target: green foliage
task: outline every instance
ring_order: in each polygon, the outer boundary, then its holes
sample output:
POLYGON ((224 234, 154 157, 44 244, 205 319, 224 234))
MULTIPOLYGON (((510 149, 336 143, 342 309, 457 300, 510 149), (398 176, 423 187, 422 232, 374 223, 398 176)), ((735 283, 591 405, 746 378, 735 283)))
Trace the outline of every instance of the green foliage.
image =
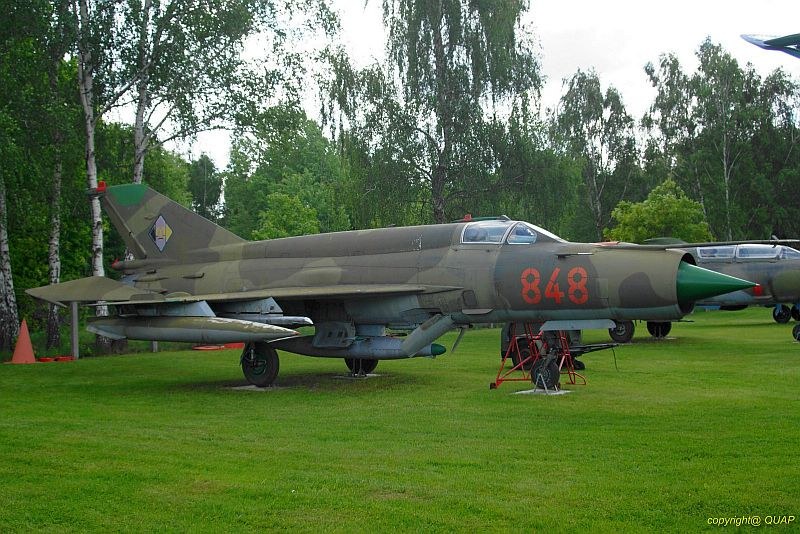
POLYGON ((569 81, 566 94, 562 95, 558 112, 551 115, 551 135, 553 144, 564 156, 573 158, 581 165, 582 184, 579 190, 581 194, 581 218, 591 217, 591 227, 586 223, 577 226, 573 220, 573 228, 586 228, 579 233, 584 240, 601 239, 603 227, 608 223, 612 206, 623 199, 633 197, 641 177, 633 119, 628 115, 619 92, 611 86, 603 92, 599 77, 595 71, 583 72, 579 70, 569 81))
POLYGON ((773 234, 788 236, 800 233, 800 224, 788 208, 797 198, 796 188, 787 188, 783 177, 800 171, 800 155, 797 150, 798 126, 796 112, 800 86, 779 69, 762 80, 750 64, 741 68, 735 59, 720 46, 705 40, 698 49, 699 69, 694 73, 684 73, 675 56, 662 56, 657 67, 651 64, 646 67, 646 72, 657 91, 656 99, 645 119, 645 125, 650 128, 651 138, 645 159, 646 168, 660 177, 672 177, 693 198, 702 203, 712 233, 727 239, 765 238, 773 234))
POLYGON ((218 173, 214 164, 206 154, 202 154, 198 160, 192 162, 190 166, 188 188, 192 198, 192 209, 200 215, 215 222, 219 216, 219 204, 223 184, 222 175, 218 173))
POLYGON ((671 237, 690 242, 705 242, 713 239, 706 222, 701 205, 697 202, 690 199, 674 181, 668 180, 652 190, 646 199, 640 203, 620 202, 612 213, 612 219, 616 221, 616 226, 612 229, 605 228, 605 237, 611 240, 641 243, 650 238, 663 237, 671 237))
POLYGON ((299 198, 276 192, 267 195, 268 209, 259 213, 258 227, 252 234, 252 239, 270 239, 319 233, 319 223, 316 210, 303 204, 299 198))
POLYGON ((495 187, 493 144, 506 130, 493 127, 492 120, 500 109, 508 109, 526 100, 540 88, 539 65, 521 22, 528 3, 511 0, 490 2, 383 0, 384 21, 388 34, 386 65, 373 65, 360 71, 354 70, 342 51, 329 53, 333 76, 324 83, 329 98, 322 120, 340 123, 342 136, 358 139, 347 143, 345 155, 352 157, 351 165, 364 165, 362 190, 377 190, 377 196, 390 203, 392 213, 404 217, 420 200, 428 204, 424 220, 440 222, 463 215, 479 196, 495 187))
MULTIPOLYGON (((238 235, 248 237, 261 230, 263 211, 279 235, 295 235, 298 227, 287 227, 280 231, 280 221, 269 214, 272 210, 270 195, 278 193, 283 195, 281 203, 285 203, 285 197, 295 198, 304 206, 314 209, 317 231, 329 232, 350 229, 352 224, 347 209, 349 202, 359 201, 341 193, 347 189, 348 177, 345 168, 331 145, 314 122, 292 108, 274 109, 247 134, 234 141, 229 169, 225 174, 225 226, 238 235)), ((311 212, 305 211, 304 218, 311 212)), ((312 228, 301 224, 302 228, 312 228)))

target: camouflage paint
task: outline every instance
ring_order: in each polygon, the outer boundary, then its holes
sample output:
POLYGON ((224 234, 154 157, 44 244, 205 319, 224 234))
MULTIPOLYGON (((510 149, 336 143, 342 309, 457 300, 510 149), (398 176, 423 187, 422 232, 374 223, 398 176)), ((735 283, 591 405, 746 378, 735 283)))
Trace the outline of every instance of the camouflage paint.
MULTIPOLYGON (((105 292, 93 289, 91 279, 31 290, 33 297, 62 302, 102 299, 115 302, 121 314, 161 313, 182 302, 205 301, 215 313, 244 320, 249 315, 244 303, 271 298, 285 315, 312 319, 318 330, 342 340, 341 348, 354 347, 365 338, 381 337, 385 327, 412 329, 421 343, 402 347, 405 356, 413 355, 440 335, 424 331, 426 322, 442 316, 446 326, 509 321, 624 319, 670 320, 682 317, 692 309, 693 301, 679 298, 679 267, 692 258, 682 251, 565 242, 547 232, 510 221, 493 225, 509 235, 519 229, 523 239, 537 233, 536 243, 465 242, 464 233, 471 222, 365 230, 248 242, 142 185, 112 186, 101 198, 107 213, 136 258, 113 266, 122 273, 125 286, 112 282, 105 292)), ((720 291, 717 282, 734 289, 750 287, 751 283, 704 271, 702 285, 710 285, 709 294, 720 291)), ((169 318, 170 333, 180 329, 182 338, 195 327, 199 341, 205 341, 195 317, 169 318)), ((137 326, 136 335, 160 335, 137 326)))

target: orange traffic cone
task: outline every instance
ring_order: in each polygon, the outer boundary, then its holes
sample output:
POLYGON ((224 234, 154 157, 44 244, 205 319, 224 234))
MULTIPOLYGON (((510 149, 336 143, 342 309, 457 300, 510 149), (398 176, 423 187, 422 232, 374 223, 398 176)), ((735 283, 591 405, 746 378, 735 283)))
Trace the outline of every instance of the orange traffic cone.
POLYGON ((36 363, 26 321, 24 318, 21 324, 20 331, 15 347, 11 362, 9 363, 18 364, 25 364, 36 363))

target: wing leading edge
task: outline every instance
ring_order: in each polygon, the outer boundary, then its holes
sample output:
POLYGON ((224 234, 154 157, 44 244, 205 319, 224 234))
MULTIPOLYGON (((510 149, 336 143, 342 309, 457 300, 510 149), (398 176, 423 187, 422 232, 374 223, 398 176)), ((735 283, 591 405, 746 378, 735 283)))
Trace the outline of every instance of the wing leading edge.
POLYGON ((105 277, 93 276, 72 281, 29 289, 25 292, 35 298, 62 306, 70 302, 88 303, 99 301, 115 305, 131 305, 166 304, 170 303, 243 301, 270 298, 289 300, 320 299, 351 299, 398 295, 432 293, 462 290, 460 287, 411 284, 334 285, 305 287, 281 287, 240 292, 204 294, 200 295, 181 294, 163 295, 159 293, 136 288, 105 277))

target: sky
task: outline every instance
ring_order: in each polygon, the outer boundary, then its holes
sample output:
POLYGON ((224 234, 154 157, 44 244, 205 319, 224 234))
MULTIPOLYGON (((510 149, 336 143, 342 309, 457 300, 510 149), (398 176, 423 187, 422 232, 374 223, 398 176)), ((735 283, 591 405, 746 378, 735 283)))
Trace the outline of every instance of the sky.
MULTIPOLYGON (((788 0, 673 0, 666 2, 619 0, 592 1, 587 0, 530 0, 530 10, 524 22, 524 31, 532 33, 540 55, 542 73, 546 79, 541 102, 542 109, 556 107, 562 92, 562 83, 579 69, 595 68, 604 89, 612 85, 619 90, 628 111, 636 119, 645 113, 655 94, 644 72, 646 62, 657 63, 660 54, 673 53, 679 58, 685 72, 694 72, 697 66, 695 52, 706 37, 719 44, 743 66, 750 62, 763 77, 777 68, 782 68, 795 78, 800 79, 800 60, 780 52, 763 50, 742 40, 740 34, 760 34, 781 36, 800 32, 800 2, 788 0)), ((340 12, 342 31, 341 39, 357 66, 363 66, 383 58, 385 34, 382 24, 380 6, 383 0, 358 0, 332 0, 333 7, 340 12)), ((221 170, 227 165, 229 145, 227 132, 213 132, 200 135, 186 155, 195 158, 206 152, 221 170)), ((306 111, 313 117, 317 110, 313 106, 306 111)), ((309 103, 317 102, 312 94, 309 103)))

